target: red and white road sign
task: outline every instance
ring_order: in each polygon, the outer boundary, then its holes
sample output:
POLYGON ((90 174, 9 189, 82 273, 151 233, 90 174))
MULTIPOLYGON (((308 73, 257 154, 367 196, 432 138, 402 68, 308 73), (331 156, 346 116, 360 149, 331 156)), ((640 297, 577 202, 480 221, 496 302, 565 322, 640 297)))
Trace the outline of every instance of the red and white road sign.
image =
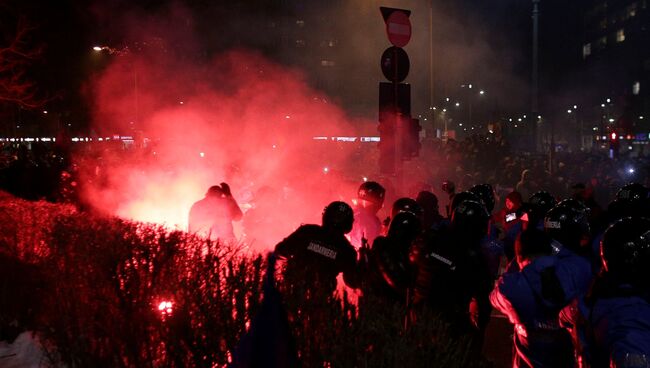
POLYGON ((399 10, 395 10, 390 14, 386 20, 386 30, 388 38, 392 45, 399 47, 404 47, 410 41, 411 35, 411 23, 408 14, 399 10))

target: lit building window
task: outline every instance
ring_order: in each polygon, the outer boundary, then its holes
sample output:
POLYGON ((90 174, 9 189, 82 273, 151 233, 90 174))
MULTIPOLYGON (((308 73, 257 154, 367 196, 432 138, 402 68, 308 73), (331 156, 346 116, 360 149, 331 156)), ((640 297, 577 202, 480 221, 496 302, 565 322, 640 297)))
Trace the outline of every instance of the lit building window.
POLYGON ((616 33, 616 42, 621 42, 625 41, 625 34, 624 29, 619 29, 616 33))
POLYGON ((634 3, 627 7, 627 19, 635 17, 637 13, 637 3, 634 3))
POLYGON ((325 39, 320 42, 320 47, 329 47, 331 48, 337 46, 338 42, 337 40, 333 39, 325 39))
POLYGON ((305 23, 304 20, 297 20, 296 23, 297 26, 300 27, 304 27, 305 23))
POLYGON ((305 47, 306 45, 306 44, 305 40, 299 39, 295 41, 296 47, 301 48, 305 47))
POLYGON ((587 59, 587 56, 591 55, 591 43, 588 43, 583 45, 582 54, 583 52, 583 58, 587 59))
POLYGON ((604 36, 600 38, 599 38, 597 42, 598 49, 602 49, 606 47, 607 45, 607 38, 608 37, 604 36))
POLYGON ((640 92, 640 82, 638 81, 636 81, 633 85, 632 89, 633 95, 638 95, 640 92))
POLYGON ((330 60, 321 60, 321 66, 326 67, 331 67, 335 66, 335 62, 330 60))

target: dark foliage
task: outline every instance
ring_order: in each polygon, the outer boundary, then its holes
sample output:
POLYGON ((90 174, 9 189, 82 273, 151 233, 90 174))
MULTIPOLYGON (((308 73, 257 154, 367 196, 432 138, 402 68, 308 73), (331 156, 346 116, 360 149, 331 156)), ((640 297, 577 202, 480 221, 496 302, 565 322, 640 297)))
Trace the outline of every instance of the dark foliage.
MULTIPOLYGON (((0 332, 8 332, 7 326, 35 331, 41 338, 53 364, 76 367, 224 367, 231 359, 231 354, 261 305, 263 279, 266 263, 262 256, 246 254, 235 246, 228 246, 157 226, 77 213, 70 207, 39 202, 28 202, 6 197, 0 200, 0 268, 2 276, 12 271, 16 282, 0 282, 0 306, 4 312, 0 319, 0 332), (170 313, 161 302, 171 301, 170 313)), ((378 367, 411 366, 480 367, 486 365, 481 359, 467 354, 466 342, 447 338, 447 327, 436 317, 423 312, 418 315, 418 320, 405 332, 402 326, 406 312, 401 306, 370 298, 361 299, 358 306, 348 301, 347 294, 337 297, 304 291, 297 286, 289 290, 280 287, 301 364, 306 367, 378 367)))

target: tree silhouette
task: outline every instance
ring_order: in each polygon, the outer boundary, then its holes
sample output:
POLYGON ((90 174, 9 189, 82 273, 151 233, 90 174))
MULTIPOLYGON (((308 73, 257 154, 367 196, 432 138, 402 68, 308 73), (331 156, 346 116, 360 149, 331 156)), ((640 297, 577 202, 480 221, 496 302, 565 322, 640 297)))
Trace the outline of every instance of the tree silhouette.
POLYGON ((0 102, 15 104, 25 108, 36 108, 43 105, 47 100, 39 96, 35 83, 27 75, 30 65, 36 61, 42 53, 42 47, 36 47, 30 43, 30 34, 36 29, 23 18, 19 18, 15 26, 15 30, 5 31, 0 40, 0 102))

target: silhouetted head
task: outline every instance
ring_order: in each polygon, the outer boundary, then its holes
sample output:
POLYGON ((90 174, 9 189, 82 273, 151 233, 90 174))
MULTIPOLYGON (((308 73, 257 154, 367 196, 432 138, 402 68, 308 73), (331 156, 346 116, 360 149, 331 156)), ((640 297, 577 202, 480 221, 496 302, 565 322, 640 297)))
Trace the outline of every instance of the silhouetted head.
POLYGON ((354 219, 353 209, 345 202, 335 201, 326 206, 322 215, 322 227, 328 230, 332 230, 346 234, 352 230, 354 219))

